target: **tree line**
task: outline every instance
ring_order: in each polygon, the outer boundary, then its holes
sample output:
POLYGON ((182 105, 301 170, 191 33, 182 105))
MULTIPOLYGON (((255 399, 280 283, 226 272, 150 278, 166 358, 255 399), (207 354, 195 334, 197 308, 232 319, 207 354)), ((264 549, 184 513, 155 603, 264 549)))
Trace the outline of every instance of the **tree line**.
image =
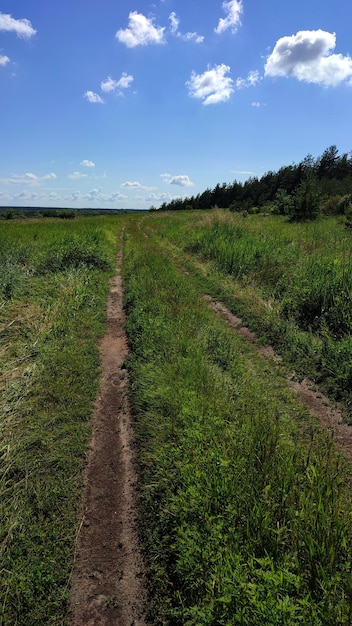
POLYGON ((207 209, 216 207, 251 213, 256 212, 267 212, 283 215, 287 215, 289 219, 296 220, 314 219, 320 214, 342 214, 352 221, 352 152, 340 155, 336 146, 332 145, 325 150, 322 155, 316 158, 309 154, 298 164, 282 166, 277 172, 269 171, 260 178, 256 177, 251 177, 243 183, 236 180, 231 184, 223 183, 194 196, 176 199, 161 205, 160 210, 186 210, 207 209))

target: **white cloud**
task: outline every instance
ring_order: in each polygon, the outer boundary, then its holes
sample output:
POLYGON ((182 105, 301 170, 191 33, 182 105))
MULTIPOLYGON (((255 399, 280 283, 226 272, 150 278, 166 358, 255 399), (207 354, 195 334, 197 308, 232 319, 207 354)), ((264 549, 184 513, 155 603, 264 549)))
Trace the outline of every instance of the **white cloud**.
POLYGON ((254 71, 250 71, 246 79, 240 78, 239 77, 236 81, 236 88, 239 90, 245 88, 251 87, 256 85, 261 79, 259 72, 256 70, 254 71))
POLYGON ((231 0, 227 2, 223 2, 222 6, 224 10, 227 14, 225 18, 220 18, 218 25, 215 29, 215 33, 219 34, 223 33, 227 29, 231 28, 232 33, 235 33, 240 25, 241 24, 240 17, 243 10, 243 5, 242 0, 231 0))
POLYGON ((157 194, 153 193, 149 195, 144 197, 142 196, 136 196, 136 199, 143 200, 150 203, 151 202, 167 202, 172 201, 170 200, 180 197, 178 196, 174 196, 169 193, 161 193, 157 194))
POLYGON ((161 175, 161 176, 164 180, 164 182, 185 187, 186 186, 193 186, 194 184, 190 179, 188 175, 171 175, 166 173, 161 175))
POLYGON ((77 171, 76 171, 71 174, 68 175, 68 178, 73 180, 77 180, 82 178, 86 178, 87 176, 87 174, 83 174, 77 171))
POLYGON ((220 64, 208 69, 202 74, 198 74, 192 72, 190 80, 186 82, 191 97, 197 98, 203 100, 203 105, 215 104, 221 102, 228 101, 234 90, 232 78, 225 76, 230 71, 230 67, 224 64, 220 64))
POLYGON ((85 160, 87 159, 84 160, 80 163, 81 165, 89 168, 93 168, 95 167, 95 163, 89 160, 85 160))
POLYGON ((91 103, 104 103, 104 102, 100 96, 94 92, 92 91, 88 91, 84 93, 84 97, 91 103))
POLYGON ((38 176, 33 173, 29 172, 22 175, 14 175, 7 179, 0 179, 1 182, 5 184, 27 185, 30 186, 38 186, 41 180, 45 181, 48 180, 53 180, 57 178, 57 176, 55 173, 51 172, 41 177, 38 176))
POLYGON ((348 79, 351 83, 352 75, 352 57, 330 53, 336 47, 336 35, 319 29, 315 31, 299 31, 295 35, 282 37, 276 43, 272 53, 268 56, 265 66, 265 76, 293 77, 301 81, 329 86, 335 86, 348 79))
POLYGON ((66 197, 66 200, 74 201, 75 202, 81 199, 81 194, 78 190, 77 192, 73 192, 70 196, 66 197))
POLYGON ((123 183, 122 182, 121 186, 126 188, 127 189, 131 189, 150 190, 155 189, 155 187, 142 185, 140 182, 136 181, 127 181, 123 183))
POLYGON ((35 35, 37 31, 33 28, 29 20, 25 19, 14 19, 11 15, 7 14, 0 13, 0 31, 12 31, 16 32, 17 36, 24 38, 29 38, 35 35))
POLYGON ((178 31, 180 21, 175 12, 170 12, 169 19, 171 23, 170 29, 171 33, 185 41, 193 41, 196 43, 202 43, 204 40, 204 36, 200 36, 195 32, 188 32, 184 34, 178 31))
POLYGON ((10 61, 9 57, 5 55, 1 55, 0 58, 0 66, 4 66, 10 61))
POLYGON ((251 103, 251 106, 257 108, 261 108, 259 107, 264 106, 263 104, 258 101, 255 101, 251 103))
POLYGON ((39 184, 39 180, 37 176, 35 174, 31 173, 26 173, 23 175, 14 175, 7 179, 0 179, 1 182, 5 184, 19 184, 24 185, 35 186, 39 184))
POLYGON ((164 35, 165 27, 154 26, 153 19, 149 19, 136 11, 134 11, 129 13, 129 25, 127 29, 121 29, 117 31, 116 38, 122 43, 131 48, 141 45, 156 44, 161 44, 165 43, 164 35))
POLYGON ((140 182, 136 181, 127 181, 123 183, 122 184, 121 186, 128 188, 137 189, 143 188, 140 182))
POLYGON ((170 29, 173 34, 176 34, 178 31, 180 21, 177 17, 175 12, 171 12, 169 16, 169 19, 171 23, 171 25, 170 29))
POLYGON ((107 203, 114 202, 127 199, 127 196, 124 195, 117 192, 106 194, 108 193, 103 193, 101 188, 95 188, 91 190, 91 191, 84 195, 84 199, 88 200, 90 202, 102 202, 107 203))
POLYGON ((101 87, 102 91, 107 92, 116 91, 119 95, 123 95, 123 90, 129 88, 134 79, 132 75, 130 75, 123 73, 119 80, 115 80, 108 76, 106 80, 101 82, 101 87))

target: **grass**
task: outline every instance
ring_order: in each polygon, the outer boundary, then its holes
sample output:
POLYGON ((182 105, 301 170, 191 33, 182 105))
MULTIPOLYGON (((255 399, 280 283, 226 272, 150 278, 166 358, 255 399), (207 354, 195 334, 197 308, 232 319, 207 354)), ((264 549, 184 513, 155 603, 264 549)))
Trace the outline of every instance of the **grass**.
POLYGON ((276 624, 330 625, 352 623, 351 568, 351 526, 350 477, 348 468, 335 452, 331 439, 315 425, 289 395, 278 367, 257 356, 253 349, 227 329, 203 301, 198 278, 179 270, 154 233, 160 227, 145 220, 135 231, 130 223, 125 266, 127 326, 131 350, 129 362, 132 384, 132 395, 139 439, 143 536, 151 583, 150 622, 156 625, 220 626, 276 624))
POLYGON ((281 365, 267 360, 227 328, 203 300, 204 292, 222 300, 266 340, 271 339, 298 371, 311 374, 335 395, 350 400, 351 353, 350 312, 345 302, 350 296, 350 237, 335 218, 311 224, 286 224, 282 218, 238 215, 215 211, 64 220, 3 221, 0 234, 0 624, 62 626, 68 622, 67 608, 84 464, 91 430, 90 419, 99 376, 98 341, 104 330, 106 296, 121 229, 125 227, 125 302, 130 352, 131 399, 137 428, 141 526, 150 584, 149 622, 156 626, 187 626, 288 625, 326 626, 352 624, 352 546, 351 466, 336 452, 333 440, 308 415, 289 393, 281 365))
MULTIPOLYGON (((245 218, 219 210, 197 215, 193 212, 191 221, 184 212, 171 220, 161 215, 148 228, 164 242, 164 247, 171 251, 170 242, 183 258, 199 259, 203 265, 198 264, 198 274, 202 275, 204 289, 223 300, 236 314, 240 314, 264 341, 272 343, 300 374, 309 376, 334 398, 345 402, 347 414, 352 404, 352 324, 350 303, 352 294, 351 236, 335 217, 308 224, 293 224, 280 217, 249 216, 245 218)), ((194 261, 188 268, 191 273, 195 271, 194 261)))
POLYGON ((82 486, 82 474, 90 432, 90 419, 97 386, 99 363, 97 342, 104 329, 107 282, 112 270, 119 226, 115 223, 114 234, 105 232, 98 222, 86 224, 81 221, 74 224, 8 223, 2 225, 0 236, 3 242, 1 259, 0 324, 1 341, 0 360, 1 403, 0 496, 0 623, 33 626, 40 624, 61 625, 68 622, 67 608, 79 503, 82 486))

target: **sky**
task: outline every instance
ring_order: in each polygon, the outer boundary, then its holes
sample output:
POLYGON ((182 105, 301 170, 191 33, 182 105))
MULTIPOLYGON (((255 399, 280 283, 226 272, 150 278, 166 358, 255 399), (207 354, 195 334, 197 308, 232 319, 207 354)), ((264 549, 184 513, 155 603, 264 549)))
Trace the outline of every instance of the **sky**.
POLYGON ((70 0, 0 0, 0 206, 74 207, 150 209, 177 198, 195 195, 218 184, 246 180, 300 161, 310 154, 318 158, 330 145, 337 145, 340 154, 352 151, 351 120, 352 86, 352 15, 350 0, 227 0, 131 0, 70 0))

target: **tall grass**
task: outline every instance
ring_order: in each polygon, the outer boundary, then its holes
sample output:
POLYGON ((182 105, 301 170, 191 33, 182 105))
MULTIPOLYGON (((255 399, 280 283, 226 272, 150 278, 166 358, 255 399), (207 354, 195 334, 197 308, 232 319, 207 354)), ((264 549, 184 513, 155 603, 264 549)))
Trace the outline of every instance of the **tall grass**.
POLYGON ((207 307, 189 275, 182 275, 150 236, 146 238, 130 225, 125 264, 127 328, 132 352, 129 361, 132 384, 132 396, 139 438, 143 532, 150 571, 152 598, 150 618, 152 624, 197 626, 216 625, 308 624, 316 626, 352 623, 351 602, 351 504, 348 496, 349 482, 344 465, 335 454, 331 440, 311 423, 289 395, 277 370, 260 358, 241 340, 233 335, 207 307))
POLYGON ((97 341, 104 329, 106 294, 116 248, 116 239, 121 224, 110 224, 110 233, 103 222, 77 220, 77 223, 56 224, 38 221, 34 223, 7 222, 1 225, 2 252, 0 256, 0 277, 6 277, 8 287, 0 291, 0 382, 1 388, 0 417, 0 625, 35 626, 39 624, 61 626, 68 622, 67 609, 70 573, 73 561, 77 516, 82 485, 82 474, 90 432, 90 419, 97 386, 99 363, 97 341))
POLYGON ((203 279, 206 289, 223 298, 267 341, 272 342, 282 354, 290 360, 296 370, 314 379, 336 399, 344 399, 349 407, 352 401, 352 310, 350 305, 352 297, 352 241, 343 224, 335 218, 324 219, 312 224, 292 224, 278 217, 249 216, 245 218, 222 211, 216 211, 187 219, 187 215, 177 216, 174 224, 162 217, 153 221, 153 232, 166 243, 171 240, 181 249, 212 263, 203 279), (228 283, 224 290, 220 286, 223 277, 235 281, 232 286, 228 283), (256 308, 260 298, 264 304, 256 308))

